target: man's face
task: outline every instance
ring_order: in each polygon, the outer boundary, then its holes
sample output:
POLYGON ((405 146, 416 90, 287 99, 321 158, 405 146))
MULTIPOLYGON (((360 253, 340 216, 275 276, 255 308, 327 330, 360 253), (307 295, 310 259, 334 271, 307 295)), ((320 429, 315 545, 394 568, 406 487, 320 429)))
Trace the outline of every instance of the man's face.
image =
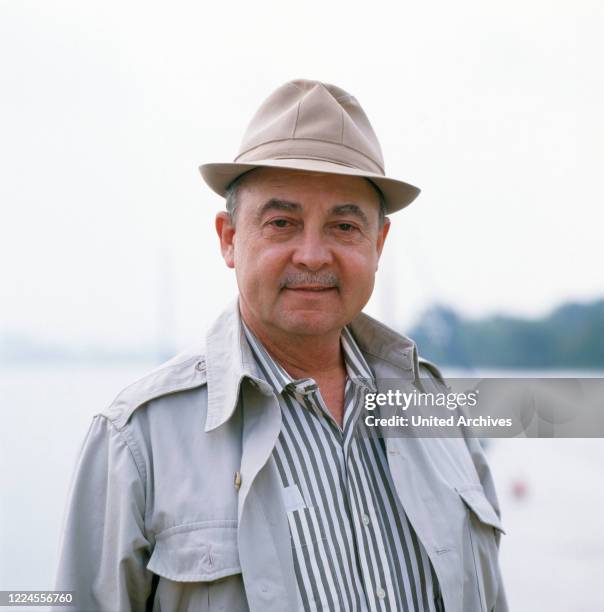
POLYGON ((240 183, 234 227, 225 211, 217 214, 216 227, 221 240, 222 254, 228 266, 235 268, 240 295, 240 305, 244 318, 252 327, 298 335, 322 335, 341 328, 352 320, 366 304, 372 294, 378 262, 389 227, 388 219, 381 228, 379 222, 379 197, 374 189, 365 178, 268 168, 260 168, 249 173, 240 183))

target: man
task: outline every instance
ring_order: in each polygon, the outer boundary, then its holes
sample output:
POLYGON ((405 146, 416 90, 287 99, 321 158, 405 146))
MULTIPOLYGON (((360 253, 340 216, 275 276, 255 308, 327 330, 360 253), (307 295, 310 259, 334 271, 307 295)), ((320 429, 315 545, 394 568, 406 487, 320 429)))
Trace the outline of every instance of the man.
POLYGON ((56 588, 72 589, 78 610, 226 611, 383 610, 470 612, 507 610, 497 559, 502 528, 492 479, 478 440, 462 436, 453 438, 383 437, 364 423, 363 399, 392 380, 418 388, 444 388, 436 367, 419 360, 414 343, 360 312, 373 291, 374 277, 391 222, 384 216, 406 206, 419 194, 418 188, 385 176, 379 143, 363 110, 354 97, 334 85, 298 79, 279 87, 255 113, 234 163, 206 164, 200 168, 206 183, 225 198, 227 211, 216 215, 216 228, 226 266, 235 269, 240 295, 209 330, 205 348, 180 355, 124 390, 107 410, 95 416, 79 458, 68 507, 56 588))

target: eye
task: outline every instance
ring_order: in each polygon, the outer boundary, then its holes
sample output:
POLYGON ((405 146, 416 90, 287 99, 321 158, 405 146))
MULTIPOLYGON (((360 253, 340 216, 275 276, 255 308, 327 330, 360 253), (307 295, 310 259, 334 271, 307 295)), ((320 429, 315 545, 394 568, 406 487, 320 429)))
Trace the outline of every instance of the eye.
POLYGON ((347 233, 349 233, 355 230, 356 228, 355 226, 349 223, 340 223, 336 225, 338 229, 343 231, 347 233))
POLYGON ((269 225, 275 226, 274 227, 282 229, 287 227, 291 224, 288 220, 284 219, 275 219, 271 221, 270 220, 269 225))

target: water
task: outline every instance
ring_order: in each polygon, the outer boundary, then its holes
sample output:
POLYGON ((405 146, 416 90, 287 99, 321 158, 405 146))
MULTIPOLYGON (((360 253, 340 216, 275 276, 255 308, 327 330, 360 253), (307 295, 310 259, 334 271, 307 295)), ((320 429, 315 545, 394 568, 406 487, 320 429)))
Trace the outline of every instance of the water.
POLYGON ((142 364, 105 367, 63 365, 51 366, 34 365, 16 368, 3 368, 0 372, 0 398, 2 425, 0 454, 0 590, 18 589, 41 590, 52 588, 59 543, 59 537, 68 488, 77 455, 93 415, 109 404, 120 389, 151 368, 152 364, 142 364))
MULTIPOLYGON (((604 610, 604 597, 601 585, 604 572, 604 440, 498 439, 489 446, 489 460, 496 479, 506 534, 502 539, 501 550, 502 569, 511 611, 516 612, 591 612, 604 610)), ((0 398, 2 409, 2 443, 0 447, 0 590, 39 590, 52 588, 65 501, 75 460, 93 414, 104 408, 124 386, 150 369, 154 364, 139 363, 120 366, 38 366, 7 368, 0 372, 0 398)))
POLYGON ((502 521, 507 534, 502 537, 501 550, 502 569, 512 611, 583 612, 604 611, 604 592, 601 587, 604 574, 604 439, 498 439, 489 449, 489 461, 495 477, 502 510, 502 521))

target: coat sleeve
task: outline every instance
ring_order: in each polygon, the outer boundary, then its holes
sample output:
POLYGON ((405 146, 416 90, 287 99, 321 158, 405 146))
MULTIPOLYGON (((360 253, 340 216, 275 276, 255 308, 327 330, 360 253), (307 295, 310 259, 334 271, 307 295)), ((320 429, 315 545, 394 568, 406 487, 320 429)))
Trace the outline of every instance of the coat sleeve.
MULTIPOLYGON (((74 609, 90 612, 144 612, 151 590, 153 574, 145 568, 151 549, 144 527, 145 493, 141 462, 136 462, 137 450, 133 443, 104 416, 95 415, 80 450, 71 481, 59 550, 59 559, 54 589, 74 591, 74 609)), ((67 608, 59 607, 51 611, 64 612, 67 608)))
MULTIPOLYGON (((479 439, 467 436, 465 436, 465 440, 486 496, 493 507, 498 517, 501 519, 501 513, 496 491, 493 477, 487 461, 485 453, 479 439)), ((497 559, 497 570, 499 589, 495 607, 492 612, 509 612, 505 590, 501 574, 500 566, 497 559)), ((497 531, 496 540, 498 550, 500 544, 501 534, 497 531)))

